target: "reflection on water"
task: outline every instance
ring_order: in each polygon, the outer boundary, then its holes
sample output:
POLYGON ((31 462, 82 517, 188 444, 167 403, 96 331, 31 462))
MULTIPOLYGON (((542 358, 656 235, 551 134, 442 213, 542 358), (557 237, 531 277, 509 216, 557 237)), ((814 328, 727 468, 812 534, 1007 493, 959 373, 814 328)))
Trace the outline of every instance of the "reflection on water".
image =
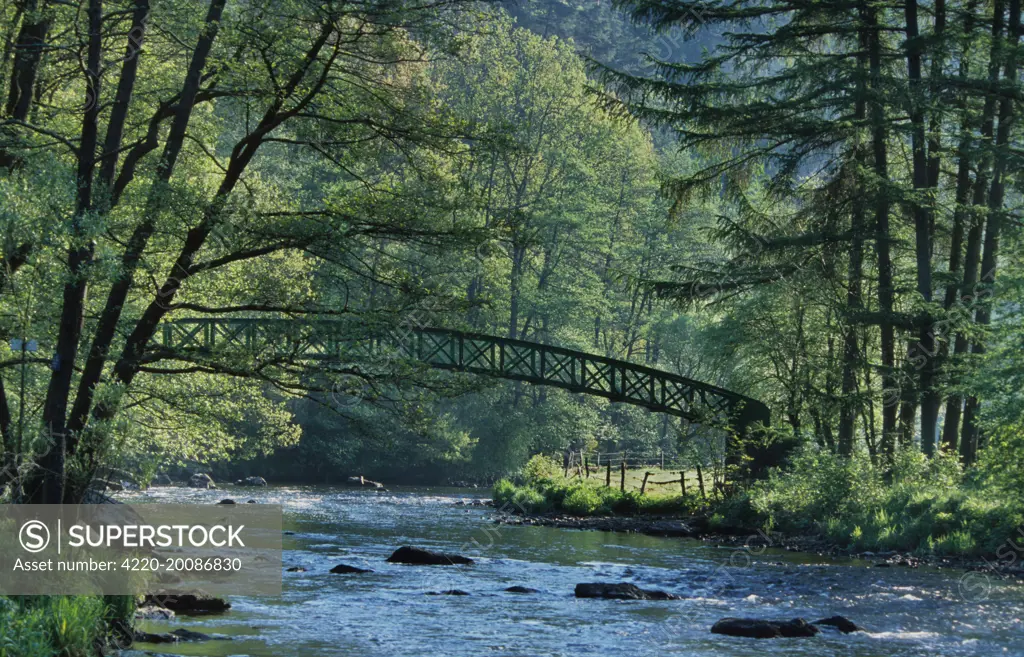
POLYGON ((766 650, 785 655, 920 656, 1024 655, 1024 590, 996 585, 984 602, 965 602, 958 593, 959 571, 877 569, 772 550, 747 551, 712 547, 696 541, 537 527, 510 527, 493 525, 488 508, 454 506, 466 492, 427 488, 380 494, 321 486, 217 491, 163 488, 127 496, 124 500, 213 503, 227 496, 283 504, 285 519, 284 566, 304 566, 308 572, 285 573, 282 598, 232 598, 233 609, 225 615, 146 624, 148 631, 167 631, 181 626, 234 639, 172 646, 137 646, 155 652, 211 657, 412 656, 629 655, 633 656, 692 655, 763 656, 766 650), (815 619, 841 613, 871 631, 845 636, 826 632, 813 639, 761 641, 712 636, 707 629, 724 615, 815 619), (665 602, 577 601, 572 594, 576 582, 625 581, 682 595, 686 600, 665 602), (389 564, 384 561, 401 544, 463 553, 478 559, 471 567, 424 567, 389 564), (340 562, 376 571, 369 575, 332 575, 327 571, 340 562), (510 594, 503 590, 515 584, 540 590, 537 594, 510 594), (430 596, 427 592, 462 588, 470 596, 430 596))

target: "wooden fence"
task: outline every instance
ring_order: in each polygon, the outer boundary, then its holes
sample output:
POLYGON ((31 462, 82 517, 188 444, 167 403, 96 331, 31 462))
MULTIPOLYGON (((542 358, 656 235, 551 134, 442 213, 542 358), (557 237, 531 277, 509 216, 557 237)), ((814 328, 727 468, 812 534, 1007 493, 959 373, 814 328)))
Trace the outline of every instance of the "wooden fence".
MULTIPOLYGON (((661 485, 679 484, 681 495, 686 495, 688 481, 690 481, 691 490, 697 490, 703 499, 707 499, 704 471, 701 464, 681 460, 677 457, 667 457, 663 451, 653 454, 639 454, 626 451, 616 452, 594 452, 572 451, 563 455, 563 476, 591 479, 591 472, 598 473, 604 468, 605 474, 605 486, 612 487, 614 469, 617 473, 618 484, 621 491, 625 491, 627 470, 643 470, 644 474, 640 488, 640 494, 645 495, 648 484, 661 485), (670 473, 678 473, 678 479, 654 480, 650 477, 670 473), (658 468, 661 473, 651 472, 646 468, 658 468), (694 471, 695 476, 689 474, 690 469, 694 471), (696 482, 696 488, 691 488, 696 482)), ((716 491, 720 484, 712 474, 711 488, 716 491)))

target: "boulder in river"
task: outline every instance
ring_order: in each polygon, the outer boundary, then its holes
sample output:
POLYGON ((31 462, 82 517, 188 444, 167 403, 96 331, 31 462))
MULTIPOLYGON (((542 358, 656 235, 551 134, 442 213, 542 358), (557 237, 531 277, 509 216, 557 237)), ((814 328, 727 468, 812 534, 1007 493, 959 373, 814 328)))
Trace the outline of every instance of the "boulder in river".
POLYGON ((232 499, 228 498, 226 498, 218 502, 219 505, 232 505, 236 504, 236 501, 232 499))
POLYGON ((173 482, 168 474, 162 473, 154 476, 152 480, 149 485, 152 486, 169 486, 173 484, 173 482))
POLYGON ((232 606, 223 599, 200 593, 199 594, 147 595, 142 605, 150 604, 168 609, 180 614, 193 615, 224 612, 232 606))
POLYGON ((461 555, 441 553, 409 546, 403 546, 396 550, 387 560, 387 562, 417 565, 461 565, 475 563, 472 559, 461 555))
POLYGON ((539 590, 527 587, 516 585, 517 586, 512 586, 505 589, 506 592, 520 594, 528 594, 539 593, 539 590))
POLYGON ((173 631, 170 634, 176 637, 181 641, 205 641, 214 638, 208 635, 182 628, 173 631))
POLYGON ((171 620, 175 618, 175 612, 166 608, 153 605, 147 605, 137 608, 134 614, 134 618, 138 620, 171 620))
POLYGON ((580 598, 594 598, 624 600, 675 600, 681 598, 663 591, 642 589, 633 584, 625 583, 580 583, 575 586, 575 597, 580 598))
POLYGON ((182 641, 206 641, 214 638, 212 636, 182 628, 166 633, 152 633, 136 631, 134 637, 134 642, 155 643, 176 643, 182 641))
POLYGON ((150 643, 154 644, 167 643, 176 643, 180 640, 175 636, 169 633, 150 633, 136 630, 133 635, 133 643, 150 643))
POLYGON ((371 573, 375 571, 368 569, 364 569, 344 564, 339 564, 331 569, 329 573, 338 574, 352 574, 371 573))
POLYGON ((817 620, 812 623, 816 626, 830 626, 845 634, 861 631, 865 631, 862 628, 843 616, 837 615, 817 620))
POLYGON ((302 566, 294 566, 287 568, 287 572, 306 572, 306 568, 302 566))
POLYGON ((801 618, 780 621, 745 618, 723 618, 714 624, 711 629, 712 633, 732 636, 763 639, 777 638, 813 637, 819 632, 818 628, 801 618))
POLYGON ((459 589, 452 589, 436 592, 428 592, 427 595, 436 595, 459 596, 466 596, 471 595, 467 592, 459 589))
POLYGON ((191 488, 211 489, 215 489, 216 486, 212 478, 208 474, 202 473, 195 473, 190 478, 188 484, 191 488))
POLYGON ((268 484, 266 480, 259 476, 251 476, 235 481, 236 486, 249 486, 266 487, 268 484))

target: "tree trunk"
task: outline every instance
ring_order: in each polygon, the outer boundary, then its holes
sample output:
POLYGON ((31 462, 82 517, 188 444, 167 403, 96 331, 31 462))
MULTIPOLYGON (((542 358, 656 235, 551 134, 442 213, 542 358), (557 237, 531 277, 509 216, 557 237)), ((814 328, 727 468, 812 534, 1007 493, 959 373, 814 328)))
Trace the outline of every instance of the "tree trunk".
MULTIPOLYGON (((1010 134, 1015 121, 1014 100, 1008 95, 1003 95, 1000 101, 998 129, 996 137, 996 148, 988 204, 988 210, 981 267, 981 281, 983 285, 975 319, 977 325, 986 326, 991 322, 991 295, 996 275, 1005 190, 1005 176, 1008 157, 1007 149, 1010 143, 1010 134)), ((1011 87, 1015 85, 1017 78, 1017 63, 1016 50, 1019 44, 1020 32, 1021 0, 1010 0, 1008 27, 1009 44, 1003 80, 1011 87)), ((970 464, 975 460, 979 441, 978 413, 980 403, 976 395, 970 395, 965 405, 962 441, 967 447, 965 460, 970 464)), ((980 356, 986 351, 984 341, 980 339, 974 342, 971 350, 973 354, 980 356)))
POLYGON ((84 219, 91 209, 96 150, 98 145, 102 46, 102 0, 90 0, 87 8, 88 32, 88 48, 86 60, 86 101, 83 117, 77 167, 77 193, 75 214, 72 223, 72 243, 68 257, 68 280, 64 286, 60 324, 42 418, 48 444, 46 452, 36 463, 42 475, 33 477, 26 492, 31 503, 58 504, 64 500, 66 473, 67 409, 72 379, 82 331, 87 283, 85 270, 93 256, 93 244, 85 242, 84 219))
MULTIPOLYGON (((946 327, 955 324, 949 318, 959 298, 957 280, 963 277, 964 261, 964 243, 967 209, 971 192, 971 115, 966 91, 957 95, 960 115, 960 137, 957 149, 957 174, 954 200, 955 204, 949 254, 949 267, 950 281, 946 287, 943 304, 947 316, 946 327)), ((963 43, 958 75, 961 80, 966 80, 970 72, 969 61, 975 22, 976 1, 967 5, 964 30, 965 36, 963 43)), ((958 447, 960 404, 959 398, 955 404, 956 419, 950 422, 952 397, 947 405, 941 441, 941 449, 947 453, 955 453, 958 447)), ((955 336, 946 335, 940 346, 939 363, 945 365, 948 360, 951 343, 955 336)), ((936 399, 937 403, 941 405, 941 399, 936 399)))
POLYGON ((25 0, 23 20, 15 43, 11 77, 5 111, 5 115, 17 121, 23 121, 27 119, 34 95, 39 69, 46 43, 49 28, 48 7, 46 1, 34 0, 25 0))
MULTIPOLYGON (((840 456, 851 456, 853 452, 857 405, 854 399, 857 392, 857 372, 860 353, 855 324, 848 320, 844 325, 844 338, 842 384, 842 397, 838 439, 840 456)), ((848 265, 846 307, 849 314, 854 315, 863 307, 862 296, 864 225, 865 208, 863 202, 865 195, 863 180, 858 180, 858 195, 854 201, 851 223, 852 239, 848 265)), ((857 84, 854 117, 859 124, 866 118, 866 82, 867 68, 866 53, 869 40, 868 34, 863 29, 859 31, 857 69, 857 84)), ((860 167, 867 158, 858 130, 854 147, 854 159, 860 167)), ((859 11, 865 11, 862 4, 859 11)))
MULTIPOLYGON (((977 216, 973 216, 968 234, 964 267, 963 285, 959 295, 959 302, 962 306, 966 302, 975 303, 975 290, 978 280, 981 257, 983 224, 977 216)), ((998 83, 1002 57, 1004 21, 1004 0, 994 0, 991 34, 992 40, 988 70, 988 79, 992 88, 998 83)), ((988 182, 992 161, 992 155, 986 151, 977 166, 977 173, 971 204, 977 209, 987 203, 988 182)), ((944 443, 952 443, 959 432, 964 396, 955 392, 948 401, 944 431, 944 443)), ((986 97, 982 114, 980 130, 983 141, 991 142, 993 138, 996 97, 994 93, 989 93, 986 97)), ((954 346, 954 358, 962 358, 969 350, 970 344, 963 332, 958 332, 954 346)), ((973 447, 960 439, 961 460, 966 463, 973 462, 973 447)), ((961 321, 971 321, 969 308, 965 308, 965 315, 961 321)))
MULTIPOLYGON (((895 333, 892 321, 894 298, 889 219, 890 203, 884 190, 879 190, 875 205, 876 248, 879 282, 878 287, 879 306, 881 314, 880 333, 883 396, 888 395, 883 406, 882 453, 891 461, 895 454, 895 442, 897 427, 897 405, 892 398, 898 399, 898 386, 895 376, 895 333)), ((884 109, 880 100, 875 96, 870 104, 870 115, 872 126, 872 143, 874 171, 879 180, 888 180, 887 148, 884 109)), ((881 44, 876 12, 873 7, 865 8, 864 17, 869 40, 868 46, 870 78, 874 89, 880 89, 881 73, 881 44)))
MULTIPOLYGON (((929 158, 926 148, 923 89, 921 75, 921 48, 918 21, 918 0, 905 0, 904 8, 907 39, 906 46, 912 155, 912 173, 914 193, 910 207, 914 219, 917 293, 927 305, 932 302, 932 273, 931 269, 932 231, 931 213, 921 196, 930 186, 929 158)), ((935 341, 930 322, 923 325, 919 332, 917 344, 912 346, 908 354, 910 363, 919 363, 917 387, 922 400, 926 396, 933 397, 935 341)), ((922 406, 921 423, 921 449, 927 455, 933 455, 935 447, 935 432, 938 406, 929 404, 927 410, 922 406)), ((907 400, 902 419, 904 431, 911 434, 918 399, 915 395, 907 400)))

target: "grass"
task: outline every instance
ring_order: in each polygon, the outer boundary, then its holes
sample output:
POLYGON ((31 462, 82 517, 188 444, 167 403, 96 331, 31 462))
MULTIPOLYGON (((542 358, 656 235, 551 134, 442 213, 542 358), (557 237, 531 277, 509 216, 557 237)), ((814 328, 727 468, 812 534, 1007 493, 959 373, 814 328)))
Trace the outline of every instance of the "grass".
POLYGON ((94 657, 100 654, 101 647, 107 643, 112 630, 129 626, 134 607, 134 599, 123 596, 17 596, 13 597, 0 597, 0 657, 94 657))
MULTIPOLYGON (((595 478, 564 477, 555 463, 540 457, 533 457, 524 470, 525 483, 519 486, 508 480, 499 481, 494 488, 494 500, 501 506, 513 506, 529 513, 562 512, 580 516, 619 515, 689 515, 699 506, 699 494, 694 487, 683 497, 676 483, 673 493, 655 493, 649 482, 646 495, 639 494, 640 483, 622 492, 617 484, 610 487, 604 486, 604 480, 595 478)), ((662 473, 668 477, 672 473, 662 473)))
MULTIPOLYGON (((645 494, 668 496, 679 496, 682 492, 679 469, 663 469, 657 466, 636 468, 627 468, 624 485, 622 481, 620 466, 614 464, 611 469, 610 488, 621 490, 639 492, 643 487, 644 473, 650 473, 645 489, 645 494)), ((581 467, 570 470, 568 476, 564 476, 561 466, 556 460, 541 455, 533 456, 523 471, 526 482, 536 484, 543 481, 585 481, 595 486, 605 486, 608 474, 606 465, 589 465, 589 475, 581 467)), ((696 470, 685 471, 687 494, 699 492, 699 480, 696 470)), ((711 472, 702 472, 706 495, 711 495, 713 486, 711 472)))

